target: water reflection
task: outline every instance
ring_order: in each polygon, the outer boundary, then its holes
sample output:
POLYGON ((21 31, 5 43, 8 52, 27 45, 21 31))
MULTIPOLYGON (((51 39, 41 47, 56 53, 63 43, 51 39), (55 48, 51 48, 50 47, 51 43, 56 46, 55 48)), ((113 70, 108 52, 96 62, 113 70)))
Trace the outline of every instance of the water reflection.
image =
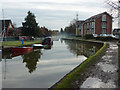
POLYGON ((102 46, 102 44, 96 43, 87 43, 78 41, 66 40, 65 41, 65 42, 68 46, 68 48, 70 51, 71 52, 77 56, 82 55, 86 56, 87 57, 88 57, 96 53, 102 46))
POLYGON ((3 50, 2 55, 2 59, 12 59, 11 54, 13 53, 11 52, 4 52, 3 50))
MULTIPOLYGON (((61 40, 61 44, 64 43, 67 45, 68 50, 76 56, 85 55, 83 56, 88 57, 96 53, 98 49, 99 50, 101 48, 102 44, 92 43, 88 43, 75 41, 67 40, 61 40)), ((41 49, 38 49, 33 51, 27 52, 3 52, 2 54, 2 58, 5 59, 12 59, 14 57, 21 56, 23 60, 23 63, 27 63, 26 64, 27 69, 28 67, 29 73, 31 73, 36 70, 37 62, 39 62, 40 59, 42 54, 41 51, 41 49)), ((48 45, 43 49, 47 50, 51 50, 52 46, 53 45, 48 45)))
POLYGON ((3 63, 2 67, 5 78, 5 81, 3 77, 3 88, 47 88, 51 86, 55 83, 72 70, 86 60, 86 56, 88 56, 94 53, 100 48, 101 44, 89 43, 83 43, 75 41, 61 40, 63 41, 58 40, 60 41, 54 41, 54 45, 52 46, 48 46, 47 48, 43 49, 38 49, 28 53, 13 55, 16 53, 8 52, 3 52, 2 54, 3 63))
POLYGON ((48 45, 43 48, 46 50, 50 50, 51 49, 53 45, 48 45))
MULTIPOLYGON (((27 63, 26 64, 27 69, 28 67, 29 73, 31 73, 36 70, 37 66, 36 68, 37 64, 37 61, 38 63, 42 54, 41 51, 41 49, 34 49, 33 51, 29 51, 19 52, 13 52, 11 51, 7 52, 3 52, 2 55, 2 60, 3 58, 6 62, 6 59, 10 59, 9 60, 14 58, 15 57, 21 56, 23 60, 23 63, 27 63)), ((43 49, 48 50, 50 50, 52 47, 52 45, 48 45, 43 49)))
POLYGON ((42 54, 40 49, 36 51, 35 51, 22 55, 23 61, 23 63, 26 63, 26 67, 29 69, 29 73, 31 73, 36 70, 37 61, 38 63, 41 56, 41 54, 42 54))

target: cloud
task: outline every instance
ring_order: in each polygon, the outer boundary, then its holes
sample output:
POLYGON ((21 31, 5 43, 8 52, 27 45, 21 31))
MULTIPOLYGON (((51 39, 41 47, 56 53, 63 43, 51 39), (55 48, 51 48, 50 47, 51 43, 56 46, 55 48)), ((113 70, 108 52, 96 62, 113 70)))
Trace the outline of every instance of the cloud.
POLYGON ((4 9, 6 17, 8 17, 12 19, 14 23, 15 21, 17 25, 20 26, 26 16, 28 11, 30 10, 32 12, 36 15, 36 18, 40 26, 45 25, 43 26, 48 26, 48 28, 55 29, 60 29, 61 27, 63 28, 70 23, 70 21, 74 19, 75 18, 75 14, 77 13, 79 14, 79 18, 83 20, 84 19, 86 19, 93 15, 106 11, 108 10, 106 9, 108 8, 104 7, 104 0, 71 0, 10 0, 12 1, 6 0, 1 0, 2 6, 3 10, 4 9))

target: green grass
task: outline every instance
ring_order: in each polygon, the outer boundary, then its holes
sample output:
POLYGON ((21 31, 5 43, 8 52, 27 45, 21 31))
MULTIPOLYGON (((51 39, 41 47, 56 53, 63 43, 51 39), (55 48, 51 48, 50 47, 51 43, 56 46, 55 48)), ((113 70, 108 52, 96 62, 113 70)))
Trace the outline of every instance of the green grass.
POLYGON ((73 39, 77 39, 89 41, 104 41, 108 42, 106 41, 116 42, 119 40, 111 37, 101 37, 91 38, 79 37, 73 37, 73 39))
POLYGON ((83 42, 92 42, 99 43, 103 43, 103 41, 101 41, 93 39, 85 39, 81 37, 74 37, 73 40, 79 40, 83 42))
POLYGON ((81 78, 82 78, 82 74, 86 69, 87 71, 87 67, 88 69, 95 61, 99 59, 99 58, 105 51, 108 45, 109 44, 104 44, 102 48, 96 52, 97 53, 91 56, 87 59, 75 69, 70 73, 68 74, 62 79, 60 84, 56 84, 52 87, 57 87, 54 89, 63 88, 74 88, 73 84, 72 86, 72 82, 73 82, 78 79, 81 78))
POLYGON ((41 43, 43 41, 41 40, 37 40, 33 41, 24 41, 24 44, 22 45, 22 41, 6 41, 2 42, 2 46, 18 46, 28 45, 36 43, 41 43))

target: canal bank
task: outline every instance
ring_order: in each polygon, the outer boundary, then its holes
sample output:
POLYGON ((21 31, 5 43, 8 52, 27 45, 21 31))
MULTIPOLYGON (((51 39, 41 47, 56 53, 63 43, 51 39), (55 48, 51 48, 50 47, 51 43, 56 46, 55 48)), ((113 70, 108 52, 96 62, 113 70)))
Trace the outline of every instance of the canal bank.
POLYGON ((33 44, 37 43, 41 43, 43 41, 41 40, 37 40, 33 41, 24 41, 24 44, 22 44, 22 41, 6 41, 2 42, 2 51, 5 52, 10 52, 12 50, 10 49, 14 47, 25 46, 31 46, 33 44))
POLYGON ((8 52, 2 55, 2 59, 3 65, 2 67, 3 71, 3 88, 48 88, 50 87, 71 71, 81 63, 85 60, 86 60, 87 56, 92 55, 99 50, 102 46, 102 44, 90 43, 84 42, 86 43, 76 41, 66 40, 61 40, 57 41, 54 41, 51 49, 44 49, 34 50, 33 52, 27 53, 22 55, 14 56, 15 53, 8 53, 8 52), (15 74, 16 73, 18 74, 15 74))
MULTIPOLYGON (((65 76, 63 78, 50 88, 50 89, 55 88, 79 88, 80 86, 80 82, 82 84, 89 75, 90 74, 85 74, 91 69, 92 69, 93 66, 94 68, 94 64, 98 62, 99 59, 100 61, 100 57, 104 55, 104 53, 106 50, 108 46, 108 44, 104 43, 103 47, 99 50, 95 54, 91 56, 81 64, 65 76)), ((93 42, 93 41, 83 40, 76 40, 78 41, 89 42, 93 42)), ((77 39, 64 39, 67 40, 75 40, 77 39)), ((99 43, 103 43, 101 42, 99 41, 99 43)), ((98 41, 95 41, 96 42, 98 43, 98 41)))
MULTIPOLYGON (((86 74, 88 74, 88 78, 87 76, 86 78, 81 84, 79 83, 78 86, 80 88, 118 88, 118 47, 116 43, 109 43, 109 46, 106 51, 104 55, 99 59, 97 63, 96 62, 92 68, 91 70, 90 68, 86 74)), ((78 80, 76 81, 79 82, 80 82, 82 81, 78 80)))
MULTIPOLYGON (((9 67, 9 71, 8 69, 6 73, 7 74, 6 78, 8 79, 4 80, 3 81, 3 87, 17 87, 22 88, 20 87, 29 88, 27 87, 32 88, 30 87, 41 88, 50 87, 55 83, 58 81, 68 73, 76 67, 85 60, 86 60, 86 55, 90 52, 92 53, 91 50, 94 51, 95 43, 91 43, 87 42, 86 43, 73 40, 64 40, 62 41, 55 41, 53 46, 52 49, 46 50, 41 50, 38 52, 33 52, 20 56, 14 57, 11 59, 7 59, 7 64, 5 65, 8 65, 7 68, 9 67), (25 63, 26 65, 25 67, 29 69, 31 72, 31 70, 33 71, 30 75, 23 66, 25 63), (84 49, 87 49, 85 53, 84 55, 81 51, 84 49), (14 72, 18 73, 17 75, 15 74, 14 76, 14 72), (31 67, 32 64, 33 68, 28 68, 31 67), (35 70, 34 67, 34 66, 37 68, 35 70), (24 64, 22 63, 20 62, 24 62, 24 64), (29 59, 31 60, 26 60, 29 59), (35 63, 32 62, 34 61, 35 63), (90 51, 88 51, 89 49, 90 51), (10 75, 10 79, 9 77, 10 75), (14 79, 14 83, 13 81, 14 79), (18 82, 19 81, 21 82, 18 82)), ((81 84, 75 84, 79 82, 77 81, 74 82, 76 83, 72 82, 72 86, 74 86, 75 87, 70 87, 69 84, 67 88, 77 88, 81 87, 79 85, 81 84)), ((93 57, 91 57, 92 63, 88 60, 87 64, 94 68, 94 65, 90 65, 96 61, 98 60, 93 61, 93 57)), ((84 78, 84 77, 88 77, 87 74, 81 74, 82 80, 85 81, 84 78)), ((102 44, 98 44, 99 49, 95 50, 97 51, 101 48, 102 44)), ((80 75, 79 73, 75 76, 74 77, 73 75, 74 81, 76 77, 80 75)), ((87 68, 86 70, 91 70, 91 68, 87 68)), ((76 70, 75 72, 79 72, 79 69, 78 71, 76 70)), ((86 68, 87 67, 83 65, 83 67, 84 67, 86 68)), ((101 50, 105 50, 105 47, 104 49, 101 50)), ((81 79, 80 76, 79 79, 81 79)), ((98 56, 100 57, 99 54, 98 56)), ((72 78, 67 78, 70 79, 72 78)), ((6 55, 5 57, 7 57, 6 55)), ((10 55, 11 57, 11 54, 10 55)), ((84 69, 83 70, 84 72, 84 69)))
POLYGON ((99 41, 95 40, 82 39, 78 39, 74 38, 76 39, 72 38, 61 38, 64 40, 71 40, 76 41, 85 42, 98 43, 105 43, 102 41, 97 40, 99 41))

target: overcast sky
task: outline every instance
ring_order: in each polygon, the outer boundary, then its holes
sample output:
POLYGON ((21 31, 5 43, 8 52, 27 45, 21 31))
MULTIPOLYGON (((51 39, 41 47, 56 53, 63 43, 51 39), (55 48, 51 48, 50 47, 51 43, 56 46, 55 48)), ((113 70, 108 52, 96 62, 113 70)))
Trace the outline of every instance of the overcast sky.
MULTIPOLYGON (((106 11, 108 12, 110 11, 110 7, 106 4, 105 5, 105 0, 0 0, 1 13, 2 13, 2 9, 4 9, 5 18, 10 18, 14 24, 15 22, 19 28, 19 26, 22 26, 22 22, 23 22, 25 17, 27 16, 27 12, 30 10, 31 12, 35 14, 37 22, 38 24, 39 22, 39 26, 44 26, 48 28, 48 29, 55 30, 57 29, 60 30, 60 28, 63 28, 69 25, 72 20, 75 19, 77 13, 79 14, 79 18, 80 20, 84 20, 92 16, 106 11)), ((0 14, 1 15, 0 18, 2 18, 2 14, 0 14)), ((113 26, 116 27, 116 25, 113 26)))

